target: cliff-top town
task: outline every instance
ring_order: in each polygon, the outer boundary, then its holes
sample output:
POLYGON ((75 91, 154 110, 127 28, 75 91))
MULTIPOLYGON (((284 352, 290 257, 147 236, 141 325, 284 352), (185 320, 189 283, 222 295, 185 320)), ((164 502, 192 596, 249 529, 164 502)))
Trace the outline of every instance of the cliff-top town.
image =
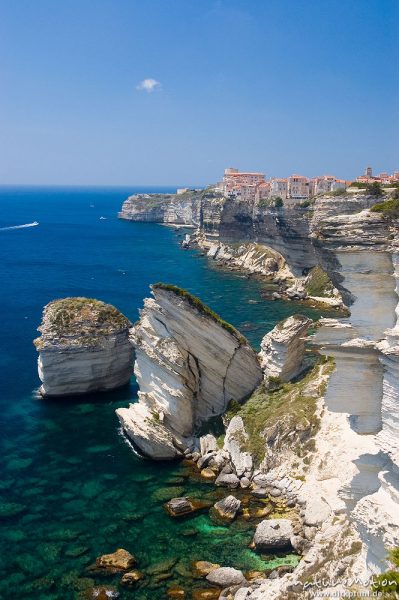
MULTIPOLYGON (((243 200, 250 201, 258 201, 276 198, 280 198, 284 201, 303 201, 318 194, 333 192, 340 189, 344 190, 351 185, 353 181, 336 178, 332 175, 325 175, 309 178, 302 175, 294 174, 286 178, 271 178, 266 180, 264 172, 246 172, 240 171, 236 168, 227 168, 224 172, 223 180, 216 185, 216 190, 227 196, 239 197, 243 200)), ((371 167, 366 167, 364 174, 356 177, 355 182, 366 185, 376 182, 384 186, 388 186, 399 182, 399 171, 395 171, 390 176, 386 171, 374 176, 371 167)), ((178 192, 184 192, 187 188, 181 188, 178 192)), ((352 191, 357 191, 355 186, 352 191)))

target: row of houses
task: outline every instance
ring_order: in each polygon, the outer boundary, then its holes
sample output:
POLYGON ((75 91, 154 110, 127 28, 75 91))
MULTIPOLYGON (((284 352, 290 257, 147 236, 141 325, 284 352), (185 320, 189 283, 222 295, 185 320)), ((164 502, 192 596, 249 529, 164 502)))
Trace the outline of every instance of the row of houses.
POLYGON ((367 184, 375 182, 379 183, 382 185, 388 185, 399 182, 399 171, 395 171, 390 175, 386 172, 379 173, 378 175, 374 176, 372 171, 372 167, 367 167, 363 175, 361 175, 356 178, 356 182, 361 183, 367 184))
MULTIPOLYGON (((295 174, 287 178, 271 178, 267 181, 263 172, 242 172, 235 168, 227 168, 224 172, 223 181, 217 184, 217 189, 227 196, 237 196, 246 201, 258 201, 271 198, 280 198, 284 201, 290 201, 294 203, 305 200, 317 194, 326 193, 346 188, 353 182, 337 178, 331 175, 326 175, 310 178, 295 174)), ((367 179, 365 183, 376 181, 383 183, 392 183, 395 179, 399 182, 399 171, 390 176, 386 173, 380 174, 383 178, 372 177, 371 167, 367 167, 365 175, 358 177, 356 181, 362 182, 367 174, 367 179)))
POLYGON ((258 172, 242 172, 235 168, 226 168, 224 174, 223 181, 217 185, 218 190, 222 192, 226 195, 238 195, 245 201, 268 199, 268 198, 279 197, 283 200, 291 199, 289 200, 300 201, 305 200, 315 194, 328 192, 340 188, 344 188, 350 183, 329 175, 317 177, 311 179, 304 176, 295 174, 287 178, 271 178, 267 181, 264 173, 258 172))

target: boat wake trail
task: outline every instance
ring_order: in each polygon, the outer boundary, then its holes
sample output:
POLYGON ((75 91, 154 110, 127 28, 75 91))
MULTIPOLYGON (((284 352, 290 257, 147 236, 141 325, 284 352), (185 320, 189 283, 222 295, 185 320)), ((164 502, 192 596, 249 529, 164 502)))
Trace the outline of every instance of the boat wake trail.
POLYGON ((0 228, 0 231, 10 230, 26 228, 36 226, 40 224, 36 221, 31 223, 13 226, 3 227, 0 228))

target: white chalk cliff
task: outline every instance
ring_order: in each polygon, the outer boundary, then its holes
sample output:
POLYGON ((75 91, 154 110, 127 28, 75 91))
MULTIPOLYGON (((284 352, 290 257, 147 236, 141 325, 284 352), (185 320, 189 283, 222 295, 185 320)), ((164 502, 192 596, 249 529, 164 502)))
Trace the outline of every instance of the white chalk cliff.
POLYGON ((272 331, 265 335, 261 343, 261 350, 259 356, 266 380, 271 377, 278 378, 285 382, 289 381, 301 373, 304 367, 304 357, 306 336, 312 321, 308 318, 302 315, 294 315, 277 324, 272 331))
POLYGON ((129 340, 129 329, 131 324, 125 316, 112 306, 99 301, 85 298, 66 298, 51 302, 44 308, 42 322, 38 330, 42 334, 34 343, 39 353, 38 362, 39 379, 43 382, 40 391, 43 396, 61 396, 111 390, 127 384, 133 372, 133 348, 129 340))
POLYGON ((132 339, 136 352, 135 373, 140 389, 138 403, 117 410, 117 415, 126 434, 144 454, 155 459, 170 459, 180 455, 190 442, 198 427, 211 417, 223 413, 231 400, 242 401, 254 390, 261 380, 261 371, 256 354, 239 332, 219 318, 193 296, 177 288, 160 284, 151 287, 154 298, 146 299, 139 321, 132 330, 132 339))

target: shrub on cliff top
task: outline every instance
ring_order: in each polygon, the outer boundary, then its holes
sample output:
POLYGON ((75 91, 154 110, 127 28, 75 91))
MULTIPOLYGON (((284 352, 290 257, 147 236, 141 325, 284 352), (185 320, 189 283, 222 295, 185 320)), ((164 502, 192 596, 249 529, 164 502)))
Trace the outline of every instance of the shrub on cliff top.
POLYGON ((366 189, 366 193, 373 196, 379 197, 383 195, 383 190, 379 182, 374 181, 376 182, 370 183, 372 184, 367 184, 366 189))
POLYGON ((306 281, 305 285, 305 289, 308 295, 316 297, 332 297, 334 288, 330 278, 326 272, 318 265, 311 269, 306 281))
POLYGON ((61 342, 63 337, 67 341, 72 337, 79 338, 82 343, 90 342, 90 339, 94 343, 97 334, 107 334, 127 328, 130 324, 129 320, 113 306, 92 298, 78 297, 70 297, 52 301, 44 307, 42 325, 37 329, 44 335, 34 341, 37 348, 43 345, 44 341, 43 337, 49 339, 54 336, 61 342))
POLYGON ((370 210, 373 212, 381 213, 385 216, 389 218, 399 218, 399 199, 386 200, 386 201, 375 204, 370 210))
POLYGON ((153 290, 159 289, 172 292, 178 296, 186 300, 190 305, 194 307, 203 314, 211 318, 227 331, 233 335, 242 343, 248 343, 245 337, 234 327, 229 323, 225 321, 216 313, 206 305, 197 297, 188 292, 188 291, 171 284, 159 282, 151 286, 153 290))

